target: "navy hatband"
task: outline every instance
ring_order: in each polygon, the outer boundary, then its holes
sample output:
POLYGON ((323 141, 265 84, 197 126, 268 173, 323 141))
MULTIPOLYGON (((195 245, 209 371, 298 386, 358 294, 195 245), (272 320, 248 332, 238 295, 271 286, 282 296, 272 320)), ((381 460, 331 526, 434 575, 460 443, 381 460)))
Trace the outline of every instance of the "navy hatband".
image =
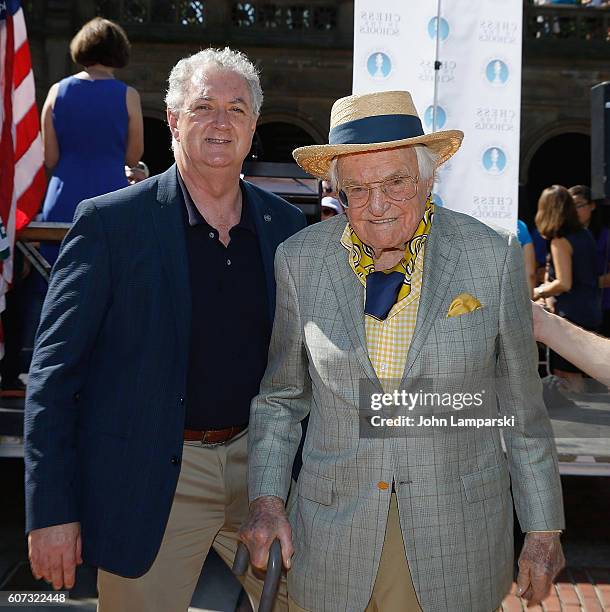
POLYGON ((368 117, 347 122, 332 128, 329 134, 329 145, 350 144, 370 144, 393 141, 422 136, 424 133, 420 119, 416 116, 410 115, 391 114, 368 117))

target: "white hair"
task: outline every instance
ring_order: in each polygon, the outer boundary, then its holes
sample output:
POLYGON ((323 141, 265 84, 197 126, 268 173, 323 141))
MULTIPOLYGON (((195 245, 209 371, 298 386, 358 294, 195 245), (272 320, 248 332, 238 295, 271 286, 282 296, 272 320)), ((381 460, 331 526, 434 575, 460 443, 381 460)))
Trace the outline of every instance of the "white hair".
POLYGON ((166 106, 173 113, 177 113, 183 110, 184 101, 189 92, 193 76, 200 76, 206 69, 211 67, 223 72, 232 72, 244 77, 250 91, 252 106, 255 115, 259 115, 263 101, 263 94, 258 70, 245 54, 226 47, 222 49, 208 48, 186 58, 181 59, 172 69, 168 79, 169 84, 165 99, 166 106))
MULTIPOLYGON (((417 158, 419 173, 419 180, 425 183, 430 179, 434 178, 435 172, 439 158, 439 154, 423 144, 412 145, 415 150, 417 158)), ((339 187, 338 172, 338 162, 339 156, 333 158, 330 164, 328 174, 330 182, 334 191, 338 191, 339 187)))

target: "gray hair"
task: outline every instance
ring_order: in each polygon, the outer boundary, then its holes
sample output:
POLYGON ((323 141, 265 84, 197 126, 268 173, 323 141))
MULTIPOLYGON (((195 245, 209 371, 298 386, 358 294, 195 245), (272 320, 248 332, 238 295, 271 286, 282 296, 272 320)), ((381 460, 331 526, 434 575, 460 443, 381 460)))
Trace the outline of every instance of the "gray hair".
POLYGON ((208 48, 186 58, 181 59, 173 68, 168 79, 169 86, 166 93, 165 102, 168 109, 174 114, 183 110, 184 101, 189 91, 192 78, 203 73, 206 68, 211 67, 224 72, 234 72, 244 78, 250 91, 252 106, 255 115, 259 115, 263 101, 263 95, 258 70, 245 54, 226 47, 222 49, 208 48))
MULTIPOLYGON (((413 146, 416 152, 419 172, 419 179, 424 182, 434 177, 435 172, 439 158, 439 154, 425 145, 419 144, 413 146)), ((331 162, 329 168, 329 179, 334 191, 338 191, 339 187, 338 174, 337 166, 339 157, 334 157, 331 162)))

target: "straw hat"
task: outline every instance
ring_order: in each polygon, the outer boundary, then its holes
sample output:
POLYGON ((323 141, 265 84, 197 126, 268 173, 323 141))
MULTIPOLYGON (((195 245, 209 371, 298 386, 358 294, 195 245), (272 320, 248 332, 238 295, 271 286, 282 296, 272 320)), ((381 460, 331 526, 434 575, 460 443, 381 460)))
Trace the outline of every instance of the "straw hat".
POLYGON ((419 144, 426 145, 439 155, 437 166, 445 162, 459 149, 464 135, 462 131, 451 130, 425 134, 410 94, 406 91, 388 91, 359 95, 354 95, 338 99, 333 105, 331 112, 329 144, 300 147, 293 151, 293 156, 297 163, 308 173, 319 178, 327 178, 330 164, 334 157, 348 154, 382 150, 419 144))

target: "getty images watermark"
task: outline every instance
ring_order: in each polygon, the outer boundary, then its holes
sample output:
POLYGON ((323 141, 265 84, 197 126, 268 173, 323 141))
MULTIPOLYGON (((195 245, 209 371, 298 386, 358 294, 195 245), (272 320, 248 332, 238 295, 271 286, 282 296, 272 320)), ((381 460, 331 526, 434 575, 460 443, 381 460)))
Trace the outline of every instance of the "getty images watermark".
POLYGON ((467 385, 458 377, 454 379, 420 379, 409 381, 408 385, 401 385, 400 381, 380 381, 381 385, 376 385, 367 380, 360 380, 360 436, 364 438, 378 438, 416 436, 431 436, 440 429, 448 433, 462 432, 466 430, 501 429, 516 428, 517 417, 514 411, 501 408, 493 381, 480 381, 467 385))
POLYGON ((393 392, 371 393, 370 407, 372 411, 380 411, 384 408, 403 408, 415 414, 401 414, 393 416, 385 416, 379 413, 371 416, 370 423, 374 427, 515 427, 515 416, 487 417, 469 417, 456 414, 466 408, 483 408, 486 389, 472 393, 427 392, 421 389, 416 392, 395 389, 393 392), (449 408, 457 412, 442 416, 421 412, 417 414, 416 408, 444 409, 449 408))

